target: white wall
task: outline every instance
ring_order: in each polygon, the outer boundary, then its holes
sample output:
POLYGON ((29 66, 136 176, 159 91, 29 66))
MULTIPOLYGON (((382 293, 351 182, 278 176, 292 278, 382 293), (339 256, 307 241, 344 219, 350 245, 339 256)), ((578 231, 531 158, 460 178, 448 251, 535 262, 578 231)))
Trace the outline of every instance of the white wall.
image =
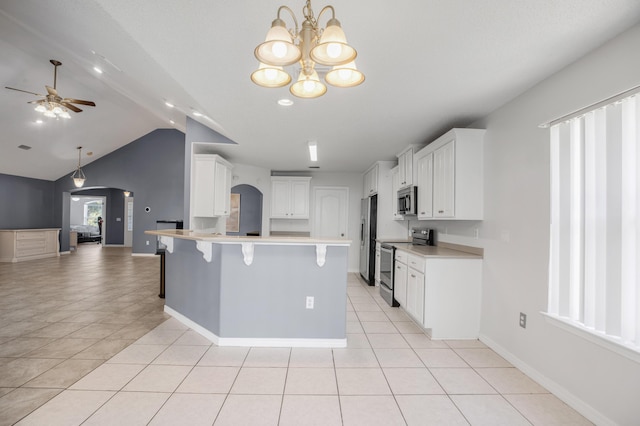
MULTIPOLYGON (((325 186, 337 186, 349 188, 349 217, 347 238, 352 241, 349 251, 349 271, 356 273, 359 269, 359 236, 360 202, 363 182, 361 173, 345 173, 313 172, 305 175, 312 177, 310 184, 310 212, 314 211, 313 199, 312 195, 314 187, 325 186)), ((235 163, 232 172, 232 186, 243 184, 251 185, 259 189, 263 194, 263 206, 262 235, 269 235, 270 230, 302 232, 311 232, 311 220, 276 220, 272 225, 269 219, 271 198, 271 171, 267 169, 249 165, 235 163)))
POLYGON ((434 225, 439 231, 440 240, 465 243, 485 247, 481 333, 484 340, 515 364, 598 424, 638 425, 640 421, 640 364, 595 345, 548 323, 539 312, 546 310, 549 233, 549 130, 538 128, 539 124, 591 104, 640 84, 640 24, 575 63, 540 83, 519 97, 470 127, 486 128, 485 149, 485 220, 481 222, 421 222, 420 225, 434 225), (521 329, 518 324, 519 311, 528 314, 527 329, 521 329), (480 240, 473 239, 474 228, 479 228, 480 240))

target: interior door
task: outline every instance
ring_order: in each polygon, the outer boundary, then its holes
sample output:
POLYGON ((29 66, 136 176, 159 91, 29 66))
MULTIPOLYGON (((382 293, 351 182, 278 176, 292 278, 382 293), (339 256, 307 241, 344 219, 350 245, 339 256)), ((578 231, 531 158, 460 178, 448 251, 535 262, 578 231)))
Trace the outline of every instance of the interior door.
POLYGON ((331 238, 346 239, 348 234, 348 188, 342 187, 316 187, 314 190, 314 211, 312 232, 314 238, 331 238))

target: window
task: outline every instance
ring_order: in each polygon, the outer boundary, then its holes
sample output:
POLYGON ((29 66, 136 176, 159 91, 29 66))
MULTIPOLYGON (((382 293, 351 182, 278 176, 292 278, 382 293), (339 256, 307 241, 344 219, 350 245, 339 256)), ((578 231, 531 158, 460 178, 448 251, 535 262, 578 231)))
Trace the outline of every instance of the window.
POLYGON ((597 343, 611 348, 633 359, 640 360, 640 95, 628 97, 551 126, 551 215, 548 317, 571 327, 597 343))
POLYGON ((102 200, 92 200, 84 203, 84 218, 83 220, 85 225, 98 226, 98 217, 103 216, 102 207, 102 200))

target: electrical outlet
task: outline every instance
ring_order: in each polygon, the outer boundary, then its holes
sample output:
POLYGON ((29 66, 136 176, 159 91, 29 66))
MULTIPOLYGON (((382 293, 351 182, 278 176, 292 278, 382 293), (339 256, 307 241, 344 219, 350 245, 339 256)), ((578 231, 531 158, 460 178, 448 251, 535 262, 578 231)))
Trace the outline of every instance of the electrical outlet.
POLYGON ((474 231, 474 237, 475 239, 479 239, 479 228, 475 228, 474 231))
POLYGON ((150 244, 148 239, 147 241, 146 239, 146 245, 148 246, 150 244))
POLYGON ((526 328, 526 314, 525 314, 521 312, 520 315, 519 319, 519 323, 520 327, 525 328, 526 328))
POLYGON ((306 299, 306 309, 314 309, 314 297, 312 296, 307 296, 306 299))

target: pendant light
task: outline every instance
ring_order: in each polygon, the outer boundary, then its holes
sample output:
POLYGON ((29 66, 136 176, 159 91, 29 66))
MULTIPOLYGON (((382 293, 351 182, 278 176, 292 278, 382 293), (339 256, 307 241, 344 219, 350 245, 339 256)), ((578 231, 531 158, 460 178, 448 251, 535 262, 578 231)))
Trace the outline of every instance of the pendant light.
POLYGON ((78 151, 78 166, 76 170, 71 176, 74 182, 74 185, 78 188, 82 187, 83 186, 86 179, 85 175, 80 166, 81 158, 81 151, 82 147, 77 147, 78 151))
POLYGON ((280 7, 264 42, 255 48, 254 53, 259 62, 259 68, 251 74, 252 81, 258 85, 269 88, 281 87, 290 83, 291 77, 283 67, 298 63, 300 67, 299 79, 289 88, 293 95, 304 98, 316 98, 326 93, 327 87, 319 80, 316 63, 334 68, 325 75, 326 82, 337 87, 354 87, 364 82, 364 74, 357 70, 354 61, 357 55, 356 50, 348 44, 340 23, 336 18, 333 6, 325 6, 321 11, 317 20, 311 7, 311 1, 307 0, 303 12, 304 20, 299 30, 298 22, 292 10, 286 6, 280 7), (279 16, 283 10, 287 11, 293 19, 295 29, 287 29, 284 20, 279 16), (325 11, 330 11, 332 15, 324 29, 317 24, 325 11))

